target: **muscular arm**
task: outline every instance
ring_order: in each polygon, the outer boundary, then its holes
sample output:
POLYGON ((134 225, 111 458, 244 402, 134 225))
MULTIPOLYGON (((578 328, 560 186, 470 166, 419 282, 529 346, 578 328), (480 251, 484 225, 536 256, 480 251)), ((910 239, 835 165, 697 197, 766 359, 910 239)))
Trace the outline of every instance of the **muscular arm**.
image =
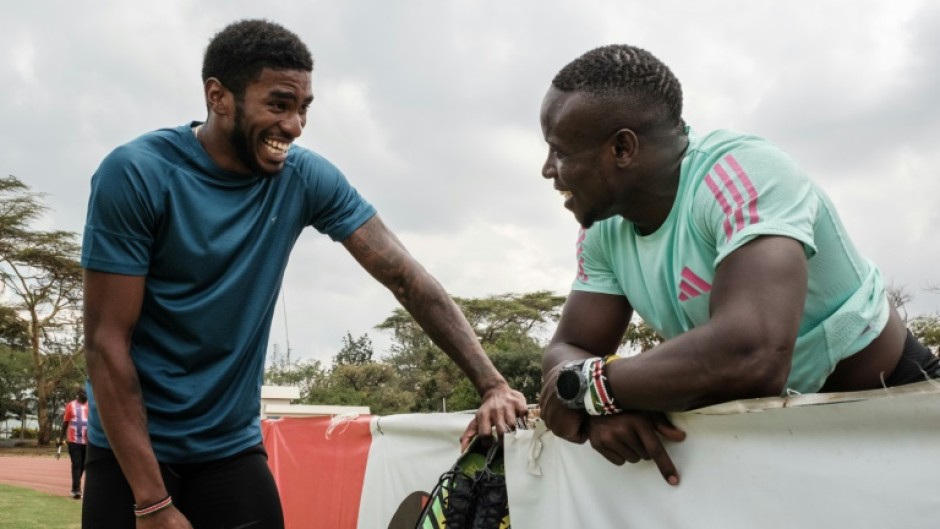
POLYGON ((363 268, 390 290, 401 304, 415 319, 435 344, 451 358, 468 377, 484 400, 483 414, 477 414, 479 432, 488 432, 493 425, 503 432, 504 426, 513 424, 516 417, 526 412, 525 399, 517 392, 510 390, 505 380, 495 368, 483 350, 474 332, 461 311, 443 288, 409 253, 395 236, 376 215, 343 241, 344 246, 363 268))
MULTIPOLYGON (((710 320, 705 324, 664 342, 646 353, 615 362, 607 367, 617 405, 624 409, 671 411, 683 410, 736 399, 778 395, 784 390, 807 291, 807 264, 801 243, 785 237, 761 237, 732 252, 717 269, 711 294, 710 320)), ((559 329, 545 358, 545 367, 550 369, 562 359, 585 355, 598 356, 611 353, 613 334, 622 333, 629 312, 622 310, 599 324, 587 321, 585 317, 596 317, 597 310, 581 310, 599 298, 596 294, 577 293, 570 311, 567 306, 559 329), (585 333, 597 333, 595 338, 585 333)))
POLYGON ((146 414, 136 369, 130 355, 131 335, 140 313, 145 277, 110 274, 86 270, 84 276, 84 327, 88 373, 94 393, 97 410, 112 449, 131 488, 137 505, 150 505, 164 498, 167 494, 148 434, 146 414))
POLYGON ((741 398, 780 395, 787 379, 806 294, 807 268, 802 246, 790 238, 762 237, 729 254, 717 270, 712 290, 709 322, 661 344, 646 353, 608 364, 607 373, 617 405, 626 411, 616 415, 589 418, 584 412, 567 409, 555 396, 554 387, 559 365, 573 359, 613 354, 633 312, 625 298, 574 291, 567 302, 556 333, 543 358, 542 415, 550 429, 561 438, 575 442, 590 440, 592 447, 616 465, 646 459, 654 461, 664 478, 672 485, 679 484, 679 474, 658 435, 677 442, 686 436, 658 412, 683 410, 741 398))

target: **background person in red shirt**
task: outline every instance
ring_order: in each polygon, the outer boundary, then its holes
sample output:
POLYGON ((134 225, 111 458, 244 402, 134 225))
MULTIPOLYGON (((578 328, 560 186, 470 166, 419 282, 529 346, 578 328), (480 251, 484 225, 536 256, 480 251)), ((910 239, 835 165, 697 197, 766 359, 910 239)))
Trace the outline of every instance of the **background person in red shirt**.
POLYGON ((86 391, 82 389, 77 389, 76 399, 70 402, 66 406, 59 438, 58 445, 62 445, 63 439, 67 436, 68 451, 71 461, 71 472, 72 478, 71 493, 73 498, 81 499, 81 479, 84 469, 87 439, 88 401, 86 391))

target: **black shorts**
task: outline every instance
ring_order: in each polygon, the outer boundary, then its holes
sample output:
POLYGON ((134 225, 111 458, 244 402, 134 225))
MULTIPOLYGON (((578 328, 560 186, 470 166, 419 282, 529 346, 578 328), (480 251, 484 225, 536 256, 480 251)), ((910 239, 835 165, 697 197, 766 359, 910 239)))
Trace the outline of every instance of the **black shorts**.
POLYGON ((885 385, 889 387, 898 386, 916 382, 921 382, 929 378, 940 378, 940 359, 914 337, 909 329, 901 358, 891 375, 885 379, 885 385))
MULTIPOLYGON (((214 529, 244 527, 284 529, 283 514, 276 485, 267 463, 267 455, 264 446, 260 444, 233 456, 215 461, 190 464, 159 464, 166 488, 178 510, 188 518, 194 529, 214 529)), ((85 484, 82 523, 82 529, 135 529, 136 523, 133 511, 134 497, 112 451, 88 443, 85 471, 85 484)))

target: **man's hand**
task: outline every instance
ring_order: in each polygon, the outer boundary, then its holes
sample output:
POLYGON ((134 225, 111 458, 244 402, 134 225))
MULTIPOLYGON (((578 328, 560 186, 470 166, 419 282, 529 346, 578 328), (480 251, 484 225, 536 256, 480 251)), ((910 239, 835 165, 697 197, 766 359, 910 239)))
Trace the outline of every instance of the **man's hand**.
POLYGON ((540 397, 540 416, 547 426, 556 436, 573 443, 581 444, 587 440, 586 423, 587 416, 585 412, 569 408, 558 399, 555 389, 558 375, 563 365, 560 364, 550 371, 544 380, 540 397))
POLYGON ((592 447, 608 460, 617 465, 622 465, 626 462, 635 463, 641 460, 652 460, 670 485, 678 485, 679 479, 678 472, 664 446, 660 435, 669 440, 677 442, 685 439, 685 433, 673 425, 662 412, 639 412, 627 411, 619 414, 595 417, 591 417, 588 422, 587 433, 592 447))
POLYGON ((175 506, 171 506, 150 516, 136 519, 136 529, 192 529, 192 526, 182 513, 177 510, 175 506))
POLYGON ((464 452, 474 436, 491 436, 495 427, 496 434, 501 435, 516 429, 519 418, 525 418, 528 412, 526 401, 521 392, 512 389, 505 383, 489 390, 482 396, 483 401, 474 418, 469 424, 460 439, 461 448, 464 452))

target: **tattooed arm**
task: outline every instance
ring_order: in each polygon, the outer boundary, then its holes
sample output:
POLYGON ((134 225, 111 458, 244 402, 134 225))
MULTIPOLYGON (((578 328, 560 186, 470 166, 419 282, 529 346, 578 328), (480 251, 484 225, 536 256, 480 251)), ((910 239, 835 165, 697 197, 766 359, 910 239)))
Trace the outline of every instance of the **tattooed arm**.
POLYGON ((526 414, 525 398, 519 392, 511 389, 484 352, 473 330, 460 310, 444 289, 408 252, 399 240, 376 215, 343 241, 345 247, 364 269, 392 292, 400 303, 415 319, 434 343, 452 359, 469 378, 483 399, 483 404, 461 441, 465 442, 475 433, 488 435, 494 425, 501 434, 512 429, 517 417, 526 414))

